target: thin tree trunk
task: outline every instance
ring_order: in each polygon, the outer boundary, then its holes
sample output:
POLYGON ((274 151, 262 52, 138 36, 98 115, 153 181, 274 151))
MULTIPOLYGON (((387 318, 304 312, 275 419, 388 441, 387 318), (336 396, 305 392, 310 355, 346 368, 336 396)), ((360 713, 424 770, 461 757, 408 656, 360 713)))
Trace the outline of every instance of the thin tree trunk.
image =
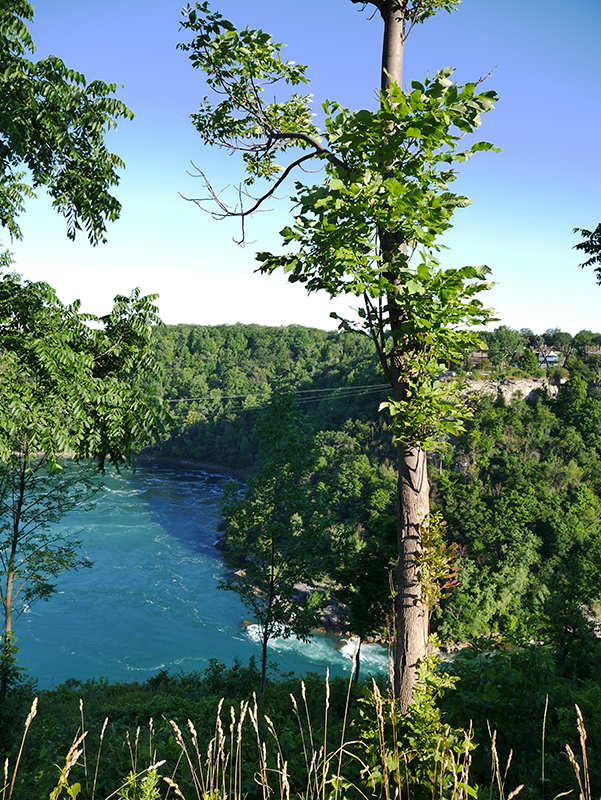
MULTIPOLYGON (((394 694, 399 701, 401 713, 405 713, 412 701, 420 663, 426 654, 428 637, 428 611, 423 599, 420 581, 420 572, 416 559, 421 550, 421 528, 427 521, 429 514, 429 489, 426 454, 418 448, 399 445, 397 456, 398 481, 397 500, 397 584, 396 639, 394 673, 394 694)), ((382 9, 384 28, 382 60, 382 90, 387 92, 392 82, 402 87, 402 80, 406 10, 406 0, 386 0, 382 9)), ((382 230, 379 236, 385 264, 391 265, 387 276, 392 284, 398 283, 395 272, 395 261, 406 256, 406 244, 400 234, 382 230)), ((407 347, 412 345, 395 338, 393 357, 388 369, 395 399, 406 400, 406 387, 403 382, 403 361, 408 356, 407 347)), ((403 320, 396 314, 393 295, 389 298, 390 310, 389 323, 392 336, 403 320)), ((389 167, 394 173, 394 163, 389 167)))
POLYGON ((2 647, 0 658, 0 720, 8 689, 8 684, 14 657, 14 649, 12 641, 12 623, 13 589, 15 569, 15 564, 21 524, 21 516, 23 508, 27 478, 27 451, 25 447, 19 478, 18 498, 13 523, 11 550, 7 564, 6 585, 4 597, 4 619, 2 647))
POLYGON ((275 597, 275 543, 272 532, 271 545, 270 580, 266 608, 266 614, 265 623, 263 631, 262 654, 262 669, 260 694, 261 698, 264 694, 266 682, 267 650, 268 642, 270 637, 272 621, 272 610, 275 597))
POLYGON ((12 614, 14 567, 12 563, 14 559, 11 557, 6 578, 4 613, 4 637, 10 636, 12 632, 12 614))
POLYGON ((355 673, 354 680, 357 685, 359 681, 360 671, 360 657, 362 641, 359 638, 359 643, 357 647, 355 659, 355 673))
POLYGON ((266 626, 263 632, 262 653, 262 670, 261 677, 260 694, 261 698, 264 695, 266 683, 267 650, 269 635, 268 631, 268 627, 266 626))

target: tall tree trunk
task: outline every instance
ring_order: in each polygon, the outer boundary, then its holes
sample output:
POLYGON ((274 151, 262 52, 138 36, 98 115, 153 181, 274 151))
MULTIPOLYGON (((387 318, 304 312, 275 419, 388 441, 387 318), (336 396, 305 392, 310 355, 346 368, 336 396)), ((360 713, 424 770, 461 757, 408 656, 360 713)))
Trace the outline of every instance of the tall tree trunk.
POLYGON ((385 0, 383 8, 381 12, 384 20, 384 28, 381 72, 381 87, 384 92, 390 87, 391 80, 401 86, 403 66, 404 42, 404 34, 406 18, 406 0, 385 0))
MULTIPOLYGON (((424 600, 421 583, 421 571, 417 560, 422 548, 422 527, 427 524, 430 510, 429 485, 427 469, 427 454, 420 448, 399 444, 397 450, 397 558, 396 581, 397 587, 396 612, 396 634, 394 668, 394 696, 399 700, 400 710, 404 715, 411 704, 421 662, 427 652, 429 629, 429 610, 424 600)), ((410 355, 403 346, 403 341, 397 341, 393 353, 392 363, 388 364, 388 372, 396 400, 406 400, 406 390, 399 367, 399 361, 410 355)), ((391 330, 395 330, 402 321, 392 313, 389 321, 391 330)))
POLYGON ((421 552, 421 527, 426 524, 429 513, 429 488, 426 453, 418 448, 400 446, 398 450, 397 538, 398 555, 397 568, 396 648, 395 659, 394 692, 399 701, 401 713, 405 713, 412 702, 414 689, 420 664, 427 651, 429 623, 428 608, 423 598, 419 567, 415 558, 421 552))
MULTIPOLYGON (((397 499, 397 583, 396 638, 394 673, 394 693, 399 702, 401 713, 405 713, 412 701, 420 663, 426 655, 429 625, 428 610, 424 602, 420 581, 420 572, 416 559, 421 549, 421 527, 426 524, 429 513, 429 489, 426 454, 418 448, 399 445, 397 455, 398 482, 397 499)), ((406 12, 406 0, 385 0, 381 10, 384 21, 382 64, 382 90, 387 92, 392 82, 402 86, 402 77, 406 12)), ((406 400, 406 387, 403 382, 403 362, 411 345, 396 338, 394 332, 402 321, 395 312, 394 296, 390 296, 389 327, 394 339, 394 349, 388 370, 396 400, 406 400)), ((379 232, 385 265, 389 264, 388 277, 391 283, 397 283, 395 272, 395 261, 405 259, 406 244, 401 235, 384 230, 379 232)), ((394 163, 389 168, 394 173, 394 163)))

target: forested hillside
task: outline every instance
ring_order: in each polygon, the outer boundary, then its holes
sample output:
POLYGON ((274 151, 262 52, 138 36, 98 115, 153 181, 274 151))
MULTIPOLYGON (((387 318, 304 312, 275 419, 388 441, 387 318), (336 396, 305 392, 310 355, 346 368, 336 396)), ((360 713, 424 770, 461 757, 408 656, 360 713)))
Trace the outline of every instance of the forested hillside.
POLYGON ((600 462, 601 401, 587 394, 587 384, 576 375, 560 388, 556 401, 540 395, 531 404, 515 398, 510 405, 482 399, 465 435, 445 455, 444 468, 434 475, 434 493, 447 525, 448 537, 458 544, 459 585, 436 613, 436 625, 442 637, 465 640, 497 630, 504 636, 522 641, 540 639, 558 644, 563 662, 582 641, 587 625, 581 609, 592 608, 601 596, 601 501, 600 462))
MULTIPOLYGON (((472 720, 477 742, 486 742, 489 722, 500 730, 500 757, 508 759, 510 746, 517 747, 509 776, 534 786, 540 774, 540 725, 548 703, 548 746, 558 753, 571 735, 574 703, 578 703, 587 721, 589 753, 593 759, 601 747, 601 730, 598 723, 600 644, 596 631, 601 589, 601 399, 598 347, 590 336, 560 341, 557 331, 546 332, 549 342, 529 342, 526 333, 503 328, 486 336, 493 358, 472 365, 473 378, 496 380, 545 374, 555 386, 553 392, 541 391, 527 398, 471 397, 473 416, 462 435, 449 438, 447 449, 429 456, 432 510, 423 551, 423 579, 432 613, 431 628, 445 644, 468 643, 472 646, 444 669, 461 677, 460 692, 448 692, 441 704, 448 722, 468 728, 472 720), (543 372, 535 356, 544 345, 559 354, 558 362, 543 372)), ((341 604, 343 629, 364 638, 386 637, 394 602, 392 576, 396 560, 396 478, 390 432, 378 407, 388 391, 378 385, 375 357, 369 341, 358 336, 293 327, 277 329, 240 325, 211 328, 187 326, 163 327, 157 331, 163 395, 168 399, 197 398, 173 404, 175 423, 169 439, 152 453, 255 473, 265 455, 256 426, 271 390, 281 386, 306 414, 306 449, 312 464, 293 484, 302 486, 309 504, 293 517, 305 533, 316 517, 323 516, 315 557, 313 602, 321 607, 334 600, 341 604)), ((261 519, 268 483, 252 480, 243 504, 225 508, 225 527, 238 527, 240 551, 252 561, 266 543, 254 538, 245 518, 261 519)), ((561 756, 547 761, 549 780, 559 787, 569 785, 571 765, 561 756)), ((486 751, 478 747, 471 770, 484 783, 491 769, 486 751)), ((271 426, 282 447, 289 446, 283 424, 271 426)), ((597 786, 601 777, 594 769, 590 780, 597 786)))
MULTIPOLYGON (((587 638, 589 626, 580 609, 593 607, 601 596, 601 402, 598 396, 598 355, 572 349, 564 365, 551 370, 561 384, 555 399, 543 393, 527 403, 518 395, 510 404, 490 398, 472 400, 474 415, 462 436, 449 442, 448 451, 430 458, 433 506, 442 516, 445 541, 457 548, 455 589, 433 613, 432 626, 444 640, 468 640, 493 633, 519 642, 533 638, 556 643, 566 663, 587 638)), ((253 472, 258 452, 257 416, 276 386, 292 392, 306 415, 319 455, 307 487, 327 508, 334 535, 328 545, 329 563, 321 565, 340 585, 339 598, 346 604, 348 628, 367 636, 384 630, 391 600, 387 573, 395 558, 395 486, 390 435, 378 407, 388 390, 378 382, 375 352, 366 336, 298 327, 274 328, 240 324, 232 326, 161 326, 156 332, 163 395, 173 402, 174 425, 168 438, 150 454, 253 472)), ((509 375, 507 363, 490 370, 490 377, 509 375)), ((507 336, 509 329, 502 328, 498 336, 507 336)))
POLYGON ((326 331, 295 326, 278 328, 237 324, 217 326, 163 326, 156 329, 157 352, 161 365, 161 382, 159 390, 171 403, 175 424, 161 445, 150 450, 153 455, 194 461, 237 470, 250 470, 256 458, 258 444, 255 423, 256 409, 263 406, 275 385, 298 393, 299 402, 315 431, 340 429, 347 420, 376 420, 379 402, 386 397, 387 387, 378 375, 375 350, 370 340, 361 335, 326 331))

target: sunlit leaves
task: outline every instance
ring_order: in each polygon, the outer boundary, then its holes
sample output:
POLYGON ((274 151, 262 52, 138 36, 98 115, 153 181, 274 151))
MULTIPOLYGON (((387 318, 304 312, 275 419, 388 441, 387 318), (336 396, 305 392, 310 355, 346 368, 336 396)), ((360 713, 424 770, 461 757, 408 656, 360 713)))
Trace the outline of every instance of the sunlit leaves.
POLYGON ((439 11, 443 10, 449 13, 455 9, 461 0, 417 0, 410 5, 410 13, 417 23, 422 23, 427 19, 432 17, 439 11))
MULTIPOLYGON (((264 95, 274 84, 293 85, 306 82, 305 68, 281 60, 281 47, 260 30, 238 30, 205 2, 185 9, 183 27, 193 32, 195 39, 181 48, 189 52, 193 65, 202 69, 211 88, 223 98, 214 107, 207 99, 193 120, 205 142, 244 152, 247 185, 262 177, 276 185, 298 161, 283 167, 275 159, 287 147, 314 148, 302 158, 319 157, 325 161, 325 180, 319 184, 295 183, 295 221, 282 230, 284 254, 258 253, 259 271, 269 273, 281 267, 291 282, 301 282, 308 291, 326 291, 331 297, 349 293, 365 300, 364 329, 377 341, 384 369, 399 395, 388 407, 394 419, 403 420, 396 437, 409 445, 428 446, 461 428, 449 385, 438 385, 434 379, 467 349, 477 346, 477 337, 467 331, 470 326, 486 324, 492 313, 475 297, 490 286, 481 269, 444 270, 431 255, 441 249, 437 239, 451 227, 454 210, 469 205, 469 198, 451 191, 456 166, 480 151, 497 149, 487 142, 463 144, 465 135, 474 133, 497 98, 493 91, 478 92, 478 83, 455 84, 452 80, 453 69, 446 68, 421 82, 413 81, 408 91, 390 79, 390 88, 381 93, 379 110, 350 111, 334 101, 324 102, 325 131, 316 130, 309 109, 310 96, 291 95, 287 100, 267 102, 264 95), (417 266, 412 265, 415 252, 422 253, 417 266)), ((421 0, 405 5, 405 32, 441 9, 449 11, 457 4, 451 0, 421 0)), ((228 216, 230 209, 213 193, 221 216, 228 216)))
POLYGON ((33 196, 33 189, 45 185, 51 197, 53 206, 66 218, 68 236, 74 239, 77 231, 83 228, 92 244, 103 241, 107 222, 118 218, 121 207, 109 190, 118 183, 117 169, 123 166, 121 159, 108 151, 103 137, 106 131, 115 127, 118 118, 132 118, 133 114, 124 104, 113 97, 117 86, 96 80, 87 85, 83 75, 67 68, 59 58, 52 56, 34 63, 25 58, 25 52, 35 50, 24 20, 33 20, 33 8, 24 0, 3 5, 0 11, 0 41, 2 56, 0 75, 0 224, 16 239, 22 235, 16 218, 23 211, 25 198, 33 196), (29 170, 31 185, 23 180, 29 170))
POLYGON ((51 287, 43 283, 22 282, 17 275, 7 274, 0 282, 0 461, 8 462, 13 452, 43 454, 50 465, 54 465, 61 454, 96 457, 101 468, 107 458, 117 465, 163 425, 167 415, 152 386, 155 364, 151 348, 151 325, 158 322, 152 296, 141 298, 138 289, 129 297, 117 296, 112 312, 100 319, 81 314, 78 302, 67 307, 59 301, 51 287))
POLYGON ((443 70, 406 96, 394 84, 378 112, 361 111, 351 112, 334 103, 325 103, 327 139, 348 169, 338 169, 328 164, 329 180, 317 186, 296 185, 299 211, 294 224, 282 232, 285 244, 294 245, 296 255, 288 257, 260 253, 261 269, 268 272, 283 265, 293 279, 305 283, 310 291, 324 287, 332 296, 346 291, 360 295, 376 276, 383 256, 378 231, 398 232, 410 248, 436 248, 436 238, 451 226, 454 209, 470 204, 468 198, 451 192, 449 185, 456 177, 452 163, 465 160, 475 152, 493 148, 489 143, 476 143, 466 151, 457 148, 465 129, 473 130, 479 122, 478 114, 487 109, 493 93, 474 95, 473 84, 461 89, 448 80, 451 70, 443 70))
MULTIPOLYGON (((270 272, 282 266, 291 281, 301 281, 309 291, 326 290, 332 297, 344 293, 367 297, 367 303, 382 302, 385 315, 397 320, 388 343, 388 357, 400 371, 404 397, 383 405, 391 416, 397 440, 426 449, 440 447, 446 435, 459 433, 463 413, 452 385, 434 380, 453 362, 461 361, 464 351, 478 346, 478 337, 469 331, 470 326, 486 324, 492 314, 476 297, 490 287, 484 267, 445 270, 427 253, 440 249, 436 239, 451 226, 454 210, 469 204, 469 199, 451 191, 450 185, 455 178, 454 162, 463 162, 475 152, 496 149, 483 141, 461 151, 458 146, 465 132, 472 132, 480 123, 480 114, 491 107, 494 93, 475 94, 475 84, 459 87, 448 79, 453 71, 446 69, 422 83, 413 82, 411 93, 405 94, 394 83, 377 112, 351 112, 334 103, 325 104, 328 140, 348 169, 327 166, 328 181, 314 187, 296 183, 298 212, 294 225, 282 230, 283 242, 294 250, 290 255, 257 254, 263 271, 270 272), (412 255, 423 250, 419 263, 413 266, 412 255), (395 252, 385 249, 392 236, 395 252)), ((364 314, 366 328, 374 318, 364 314)))
POLYGON ((293 93, 283 101, 264 102, 264 94, 267 89, 273 97, 276 84, 295 86, 307 83, 305 66, 281 59, 283 45, 272 42, 271 37, 262 30, 246 29, 239 31, 218 12, 211 12, 207 2, 184 8, 182 28, 193 33, 192 41, 178 46, 190 54, 191 65, 203 70, 208 85, 224 98, 214 107, 206 97, 197 112, 192 115, 193 123, 205 142, 245 152, 246 184, 252 184, 256 178, 274 178, 282 169, 276 162, 277 154, 294 146, 306 147, 308 143, 298 138, 298 134, 314 135, 318 132, 312 121, 311 96, 293 93))

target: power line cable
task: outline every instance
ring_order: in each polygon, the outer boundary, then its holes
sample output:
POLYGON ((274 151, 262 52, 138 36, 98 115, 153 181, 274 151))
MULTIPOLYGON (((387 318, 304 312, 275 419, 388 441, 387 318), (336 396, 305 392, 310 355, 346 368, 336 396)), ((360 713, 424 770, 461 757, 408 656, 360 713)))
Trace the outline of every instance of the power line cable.
MULTIPOLYGON (((391 387, 386 383, 375 385, 354 385, 342 387, 334 387, 319 389, 295 390, 296 394, 307 394, 311 393, 315 394, 329 392, 334 396, 338 393, 345 393, 344 396, 353 396, 356 390, 368 390, 377 391, 391 387)), ((255 393, 213 396, 211 395, 205 395, 189 398, 180 398, 168 399, 164 402, 175 403, 180 402, 215 401, 219 401, 229 399, 241 399, 261 397, 267 398, 271 397, 271 393, 263 392, 255 392, 255 393)), ((356 392, 359 394, 364 392, 356 392)))

